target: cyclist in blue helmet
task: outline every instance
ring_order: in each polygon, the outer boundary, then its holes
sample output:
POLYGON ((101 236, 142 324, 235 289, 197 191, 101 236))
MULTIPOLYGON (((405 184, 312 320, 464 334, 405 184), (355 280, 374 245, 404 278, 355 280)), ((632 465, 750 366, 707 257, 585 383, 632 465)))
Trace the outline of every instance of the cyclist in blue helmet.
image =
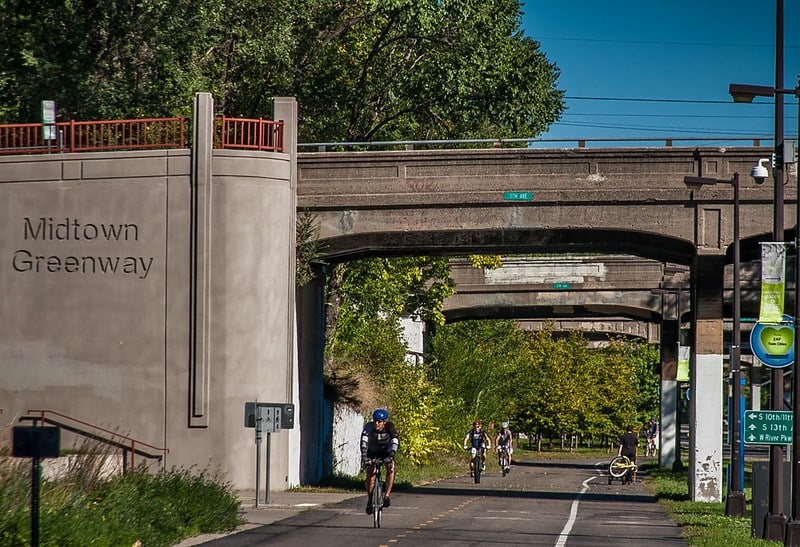
POLYGON ((372 416, 373 420, 365 425, 361 435, 360 447, 362 460, 366 470, 366 487, 368 495, 366 513, 371 515, 372 511, 371 497, 374 484, 374 467, 368 462, 373 458, 379 458, 384 459, 387 472, 383 507, 390 507, 390 497, 395 475, 395 465, 394 458, 399 446, 399 439, 395 426, 388 420, 389 414, 386 409, 381 408, 374 411, 372 416))

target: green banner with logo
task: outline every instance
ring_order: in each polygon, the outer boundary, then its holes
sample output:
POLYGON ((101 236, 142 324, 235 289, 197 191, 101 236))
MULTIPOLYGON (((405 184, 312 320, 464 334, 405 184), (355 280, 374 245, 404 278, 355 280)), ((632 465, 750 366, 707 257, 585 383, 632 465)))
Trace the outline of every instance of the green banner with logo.
POLYGON ((785 266, 786 248, 784 242, 761 242, 761 261, 762 271, 759 322, 764 323, 780 323, 783 319, 785 288, 785 266))
POLYGON ((678 357, 676 381, 681 382, 686 382, 690 381, 690 346, 678 346, 678 357))

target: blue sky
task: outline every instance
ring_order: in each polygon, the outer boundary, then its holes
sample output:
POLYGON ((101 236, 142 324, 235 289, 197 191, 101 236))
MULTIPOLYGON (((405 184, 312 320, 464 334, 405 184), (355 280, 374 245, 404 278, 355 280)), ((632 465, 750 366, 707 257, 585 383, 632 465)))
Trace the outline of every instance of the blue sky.
MULTIPOLYGON (((523 28, 526 35, 539 42, 546 57, 561 69, 557 88, 565 90, 567 109, 563 117, 542 138, 587 138, 717 136, 771 137, 774 133, 774 103, 772 98, 758 97, 753 104, 733 103, 728 92, 729 83, 775 86, 775 58, 776 0, 676 0, 656 2, 645 0, 523 0, 523 28)), ((784 0, 784 88, 795 88, 800 70, 800 1, 784 0)), ((785 95, 785 137, 795 139, 798 127, 798 101, 793 95, 785 95)), ((676 146, 702 144, 698 143, 675 142, 676 146)), ((710 141, 709 146, 725 141, 710 141)), ((575 146, 564 142, 558 146, 575 146)))

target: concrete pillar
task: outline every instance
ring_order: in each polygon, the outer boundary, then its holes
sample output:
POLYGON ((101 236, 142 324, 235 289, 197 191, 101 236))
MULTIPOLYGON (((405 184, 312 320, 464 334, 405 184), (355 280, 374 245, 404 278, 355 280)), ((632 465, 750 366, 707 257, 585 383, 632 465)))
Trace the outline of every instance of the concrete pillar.
POLYGON ((323 376, 325 333, 325 283, 326 267, 316 263, 313 267, 314 279, 305 285, 297 288, 298 346, 300 381, 300 397, 299 418, 301 437, 300 464, 300 480, 302 484, 314 484, 322 478, 324 471, 324 441, 327 437, 324 427, 323 410, 325 405, 323 376))
MULTIPOLYGON (((283 136, 284 153, 289 156, 290 166, 290 187, 291 211, 286 212, 293 234, 296 230, 297 188, 297 141, 298 111, 297 102, 294 97, 275 97, 272 101, 272 119, 276 121, 284 121, 283 136)), ((289 398, 294 404, 297 412, 300 406, 299 381, 300 382, 296 308, 296 289, 290 291, 287 321, 290 331, 286 341, 288 345, 287 355, 291 356, 292 361, 289 365, 289 374, 286 387, 289 398)), ((301 432, 299 428, 288 431, 288 461, 290 462, 288 472, 288 486, 300 485, 300 472, 301 432)), ((290 255, 287 267, 287 274, 293 288, 296 277, 296 245, 290 245, 290 255)))
POLYGON ((752 356, 752 362, 750 370, 751 399, 750 410, 761 410, 761 384, 764 380, 762 379, 765 377, 764 368, 758 358, 752 356))
POLYGON ((190 358, 189 427, 209 427, 210 375, 209 340, 210 336, 211 230, 212 219, 211 213, 213 127, 213 99, 210 93, 197 93, 195 97, 193 124, 192 177, 191 247, 194 251, 191 257, 191 275, 190 279, 192 344, 190 358))
POLYGON ((660 411, 660 423, 661 427, 659 455, 659 467, 671 469, 674 464, 676 456, 677 428, 677 399, 679 395, 679 385, 676 380, 678 353, 678 318, 667 317, 662 319, 661 328, 661 388, 660 411))
POLYGON ((723 326, 723 288, 724 256, 710 256, 700 256, 696 258, 692 281, 693 351, 690 386, 690 402, 689 493, 691 501, 722 502, 722 444, 723 326))

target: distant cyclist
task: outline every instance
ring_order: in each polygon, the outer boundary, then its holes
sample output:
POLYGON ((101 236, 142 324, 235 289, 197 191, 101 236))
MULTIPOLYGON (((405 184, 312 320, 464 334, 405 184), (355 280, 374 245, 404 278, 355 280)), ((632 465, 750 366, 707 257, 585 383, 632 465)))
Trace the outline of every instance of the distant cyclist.
POLYGON ((513 452, 512 441, 512 434, 509 428, 509 422, 502 422, 501 428, 496 437, 495 442, 496 449, 498 456, 498 463, 500 464, 501 449, 505 448, 507 455, 507 462, 505 470, 507 473, 510 469, 511 463, 511 456, 513 452))
POLYGON ((366 488, 368 495, 366 510, 366 514, 372 514, 373 510, 371 499, 375 481, 375 466, 371 463, 371 459, 383 458, 387 471, 383 507, 390 507, 390 495, 392 490, 395 474, 395 465, 394 458, 399 447, 399 440, 397 432, 392 422, 388 421, 389 414, 386 409, 377 409, 372 414, 373 421, 365 424, 361 437, 360 446, 362 461, 366 471, 366 488))
MULTIPOLYGON (((491 449, 491 443, 488 435, 482 428, 480 421, 474 421, 472 427, 465 436, 463 442, 463 448, 466 450, 471 447, 477 449, 481 456, 482 467, 481 471, 485 471, 486 450, 491 449)), ((470 475, 474 475, 473 463, 472 458, 470 458, 470 475)))
POLYGON ((648 426, 646 430, 647 448, 648 454, 655 454, 658 445, 659 425, 655 418, 651 418, 649 422, 648 426))

